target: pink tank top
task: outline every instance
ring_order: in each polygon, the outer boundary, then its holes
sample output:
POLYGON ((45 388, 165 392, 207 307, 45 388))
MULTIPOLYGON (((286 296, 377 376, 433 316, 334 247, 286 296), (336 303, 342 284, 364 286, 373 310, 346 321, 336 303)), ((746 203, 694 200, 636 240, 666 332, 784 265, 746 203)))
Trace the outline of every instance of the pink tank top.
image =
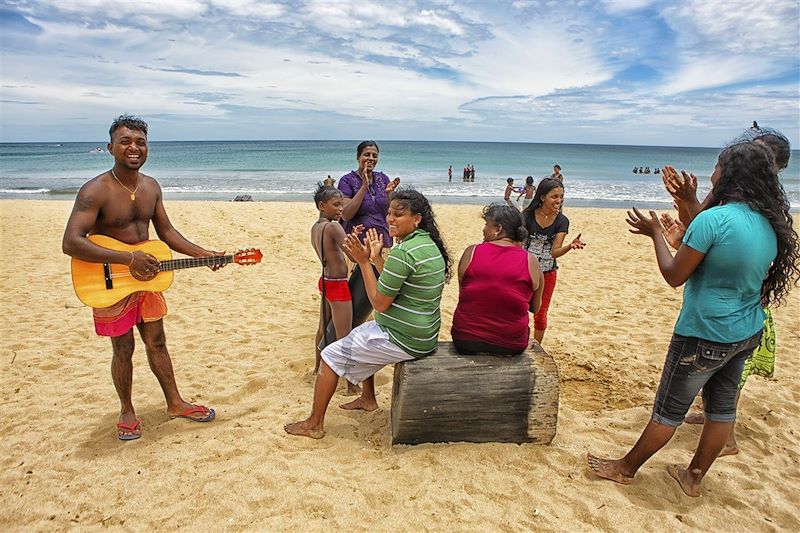
POLYGON ((513 246, 503 246, 485 242, 475 246, 471 262, 467 268, 460 285, 459 299, 453 318, 452 337, 461 340, 480 341, 516 350, 526 349, 529 341, 529 305, 533 295, 532 282, 528 266, 528 252, 522 248, 513 246))

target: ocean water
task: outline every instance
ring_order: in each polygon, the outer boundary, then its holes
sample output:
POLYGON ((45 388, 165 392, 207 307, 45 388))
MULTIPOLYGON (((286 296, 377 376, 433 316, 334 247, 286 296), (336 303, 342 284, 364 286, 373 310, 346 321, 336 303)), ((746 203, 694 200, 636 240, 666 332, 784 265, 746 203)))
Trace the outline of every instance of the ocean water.
MULTIPOLYGON (((523 186, 526 176, 531 175, 536 181, 550 174, 554 163, 560 164, 565 178, 566 204, 605 207, 669 207, 671 202, 662 185, 660 174, 633 174, 633 167, 659 168, 668 164, 698 175, 700 196, 706 193, 719 149, 706 148, 518 143, 402 141, 381 141, 378 169, 421 191, 433 201, 457 203, 485 203, 502 198, 507 177, 514 177, 516 185, 523 186), (462 182, 463 167, 468 164, 475 166, 475 182, 462 182), (453 181, 448 183, 447 170, 449 165, 453 165, 453 181)), ((337 178, 355 168, 356 141, 201 141, 197 142, 151 142, 149 157, 142 171, 159 180, 167 199, 233 199, 236 195, 249 194, 256 200, 310 200, 316 184, 329 175, 337 178)), ((0 198, 73 198, 83 182, 111 168, 113 160, 102 145, 90 143, 0 143, 0 198)), ((800 153, 793 151, 790 164, 781 177, 794 210, 800 208, 800 153)))

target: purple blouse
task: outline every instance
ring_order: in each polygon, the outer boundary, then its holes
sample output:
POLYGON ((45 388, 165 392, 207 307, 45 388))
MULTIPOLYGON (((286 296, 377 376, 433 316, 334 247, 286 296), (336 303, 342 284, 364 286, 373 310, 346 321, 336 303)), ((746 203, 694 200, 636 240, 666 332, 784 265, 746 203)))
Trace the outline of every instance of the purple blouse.
MULTIPOLYGON (((354 225, 362 224, 365 230, 374 228, 382 235, 384 247, 392 247, 393 241, 389 234, 386 218, 389 202, 387 194, 385 190, 390 181, 389 177, 382 172, 374 171, 373 180, 362 200, 360 207, 352 219, 344 221, 344 228, 347 233, 351 232, 354 225)), ((362 186, 362 179, 355 170, 341 177, 338 182, 338 187, 344 196, 352 199, 362 186)))

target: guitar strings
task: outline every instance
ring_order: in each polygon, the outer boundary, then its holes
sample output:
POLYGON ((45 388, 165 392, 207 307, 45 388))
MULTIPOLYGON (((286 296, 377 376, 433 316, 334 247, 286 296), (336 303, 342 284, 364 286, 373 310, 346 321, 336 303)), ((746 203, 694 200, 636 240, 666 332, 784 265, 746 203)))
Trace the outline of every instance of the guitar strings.
MULTIPOLYGON (((214 256, 217 260, 208 262, 208 264, 203 264, 212 258, 211 257, 203 258, 185 258, 171 259, 164 262, 170 262, 170 266, 176 266, 178 270, 183 267, 182 263, 200 260, 198 265, 187 265, 190 267, 209 266, 213 266, 216 264, 223 266, 234 261, 234 256, 214 256)), ((118 273, 112 273, 110 277, 111 279, 125 277, 131 277, 135 279, 130 270, 126 272, 118 273)), ((171 267, 170 269, 157 271, 156 275, 162 272, 173 271, 177 269, 171 267)), ((246 261, 244 264, 248 264, 246 261)))

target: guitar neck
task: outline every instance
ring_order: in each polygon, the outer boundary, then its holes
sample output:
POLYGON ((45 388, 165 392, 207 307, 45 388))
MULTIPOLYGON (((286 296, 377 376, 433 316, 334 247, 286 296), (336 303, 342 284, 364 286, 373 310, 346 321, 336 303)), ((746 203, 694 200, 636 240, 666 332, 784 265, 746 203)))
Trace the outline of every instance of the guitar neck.
POLYGON ((224 265, 233 262, 234 255, 228 255, 224 256, 214 256, 191 258, 185 258, 165 260, 160 262, 159 267, 159 271, 166 271, 175 270, 205 266, 224 265))

